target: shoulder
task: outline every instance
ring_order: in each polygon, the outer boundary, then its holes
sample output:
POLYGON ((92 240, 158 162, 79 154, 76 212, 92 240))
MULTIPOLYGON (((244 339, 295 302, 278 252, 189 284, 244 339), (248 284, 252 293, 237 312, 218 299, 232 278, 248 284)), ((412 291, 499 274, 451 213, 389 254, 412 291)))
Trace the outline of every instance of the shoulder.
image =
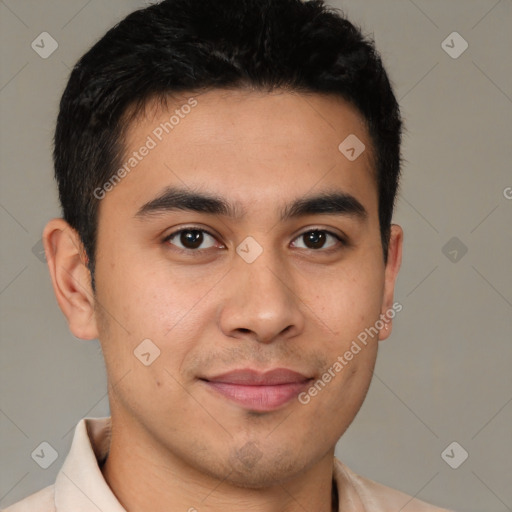
POLYGON ((32 512, 36 510, 39 512, 55 512, 54 493, 54 485, 50 485, 34 493, 2 510, 2 512, 32 512))
POLYGON ((361 500, 364 503, 366 512, 382 512, 390 510, 399 510, 402 512, 452 512, 452 511, 421 501, 402 492, 366 478, 355 473, 349 468, 342 463, 339 459, 335 458, 335 471, 339 476, 340 479, 349 480, 351 484, 358 494, 361 500))

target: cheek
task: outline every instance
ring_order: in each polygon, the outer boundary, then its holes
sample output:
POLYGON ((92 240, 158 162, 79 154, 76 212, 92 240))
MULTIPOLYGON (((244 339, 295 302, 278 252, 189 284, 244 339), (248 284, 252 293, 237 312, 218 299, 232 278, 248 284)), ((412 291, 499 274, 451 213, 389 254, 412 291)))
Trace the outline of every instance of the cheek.
MULTIPOLYGON (((106 349, 105 356, 109 358, 112 365, 119 367, 117 373, 141 367, 146 370, 146 374, 153 373, 156 381, 167 381, 170 375, 159 373, 162 365, 173 374, 178 373, 190 354, 204 337, 202 331, 209 321, 206 307, 213 293, 207 294, 219 279, 196 279, 179 269, 172 269, 163 262, 144 262, 126 259, 113 265, 103 265, 112 272, 102 271, 98 276, 98 295, 99 301, 107 312, 105 320, 108 329, 100 329, 100 336, 106 349), (153 343, 158 357, 149 368, 143 368, 133 355, 143 341, 148 339, 153 343)), ((153 379, 147 385, 152 385, 153 379)))
POLYGON ((131 333, 137 333, 144 336, 152 333, 161 336, 172 329, 173 325, 184 315, 187 307, 190 309, 187 298, 189 294, 190 286, 176 278, 169 267, 161 261, 152 261, 134 247, 123 247, 121 243, 113 243, 103 251, 103 258, 98 262, 97 271, 98 295, 102 304, 111 314, 121 324, 131 333))
POLYGON ((329 327, 330 331, 346 341, 348 337, 355 336, 362 330, 372 324, 378 319, 382 302, 383 284, 383 276, 370 268, 363 268, 359 267, 342 271, 337 275, 333 275, 328 278, 316 283, 317 292, 313 297, 305 301, 324 323, 329 327))

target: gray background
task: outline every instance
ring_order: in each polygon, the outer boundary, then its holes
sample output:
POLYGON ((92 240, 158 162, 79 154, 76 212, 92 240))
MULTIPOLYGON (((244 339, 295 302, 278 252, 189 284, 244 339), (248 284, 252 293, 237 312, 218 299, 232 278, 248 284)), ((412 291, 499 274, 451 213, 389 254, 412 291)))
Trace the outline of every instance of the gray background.
MULTIPOLYGON (((405 230, 404 258, 395 297, 404 307, 396 318, 392 337, 382 343, 374 378, 365 404, 337 447, 337 455, 356 472, 431 502, 460 511, 512 511, 512 347, 510 342, 512 303, 512 198, 511 148, 512 108, 511 36, 512 2, 491 0, 342 0, 330 3, 341 8, 368 34, 373 34, 396 89, 407 126, 404 142, 404 174, 395 219, 405 230), (440 45, 455 30, 470 44, 466 51, 454 60, 440 45), (455 440, 470 456, 455 470, 440 455, 455 440)), ((52 174, 51 143, 58 102, 72 65, 114 23, 145 2, 133 0, 0 0, 2 54, 0 88, 2 194, 1 198, 2 264, 0 283, 2 317, 0 433, 1 439, 0 507, 4 507, 53 482, 70 446, 74 427, 81 417, 109 415, 104 365, 98 342, 79 341, 72 336, 55 301, 46 265, 37 256, 41 232, 47 220, 60 214, 52 174), (60 456, 48 469, 39 468, 30 455, 42 441, 50 442, 60 456), (58 42, 58 49, 45 60, 30 45, 45 30, 58 42)), ((450 453, 452 464, 461 460, 461 447, 450 453)), ((446 42, 459 51, 460 41, 446 42)))

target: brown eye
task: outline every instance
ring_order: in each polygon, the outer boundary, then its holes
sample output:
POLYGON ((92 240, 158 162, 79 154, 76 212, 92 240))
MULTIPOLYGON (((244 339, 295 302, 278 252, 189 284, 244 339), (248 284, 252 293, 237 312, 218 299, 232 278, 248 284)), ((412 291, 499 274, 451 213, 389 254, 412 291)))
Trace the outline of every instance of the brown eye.
POLYGON ((215 241, 214 237, 209 233, 203 229, 189 228, 184 228, 169 235, 164 241, 172 245, 176 245, 181 250, 196 250, 201 247, 201 251, 215 246, 215 242, 208 246, 202 247, 205 241, 209 238, 215 241))
POLYGON ((334 238, 335 242, 330 244, 327 249, 336 246, 336 241, 344 245, 344 241, 336 234, 326 230, 310 230, 303 233, 296 238, 296 240, 304 240, 305 247, 304 248, 314 250, 326 249, 325 245, 326 241, 330 238, 334 238))

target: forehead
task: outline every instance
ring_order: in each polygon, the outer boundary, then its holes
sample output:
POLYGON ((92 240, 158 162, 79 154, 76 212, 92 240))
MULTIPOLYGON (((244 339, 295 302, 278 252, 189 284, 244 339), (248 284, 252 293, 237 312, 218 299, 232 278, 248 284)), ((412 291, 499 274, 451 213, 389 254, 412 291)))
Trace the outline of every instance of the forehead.
POLYGON ((267 144, 296 146, 298 141, 307 152, 313 149, 331 152, 338 150, 338 144, 334 144, 344 132, 355 132, 366 138, 368 134, 364 119, 357 109, 337 94, 302 93, 280 89, 270 92, 248 89, 214 89, 200 94, 187 93, 175 94, 148 101, 127 124, 124 139, 125 147, 130 148, 136 144, 141 135, 151 134, 160 142, 171 145, 173 138, 199 147, 204 144, 267 144))
POLYGON ((211 191, 219 196, 229 197, 239 204, 285 203, 285 196, 297 196, 318 187, 324 190, 330 186, 339 185, 347 193, 359 193, 360 199, 370 201, 377 198, 371 143, 363 118, 355 108, 338 96, 291 92, 280 90, 272 92, 216 89, 202 94, 182 94, 169 97, 165 103, 152 101, 128 124, 124 138, 124 154, 121 163, 129 172, 107 197, 107 203, 128 198, 133 206, 142 204, 164 188, 175 185, 211 191), (347 149, 346 140, 352 146, 359 144, 366 149, 353 161, 342 151, 347 149))

